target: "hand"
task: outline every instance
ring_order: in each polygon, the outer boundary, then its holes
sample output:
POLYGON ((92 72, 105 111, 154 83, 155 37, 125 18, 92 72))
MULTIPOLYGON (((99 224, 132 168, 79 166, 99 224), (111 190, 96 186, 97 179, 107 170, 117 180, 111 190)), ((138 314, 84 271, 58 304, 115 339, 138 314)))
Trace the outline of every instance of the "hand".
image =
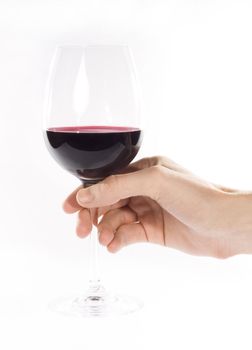
POLYGON ((98 216, 102 216, 98 226, 100 244, 106 245, 109 252, 116 252, 123 247, 129 244, 139 242, 151 242, 174 248, 191 254, 225 258, 240 253, 252 253, 252 202, 251 195, 232 190, 214 185, 198 178, 191 173, 170 160, 162 157, 154 157, 141 160, 130 165, 128 169, 129 173, 110 176, 103 181, 84 190, 81 186, 69 196, 64 203, 64 210, 68 213, 80 212, 76 232, 81 237, 85 237, 90 233, 92 224, 95 220, 95 208, 98 208, 98 216))

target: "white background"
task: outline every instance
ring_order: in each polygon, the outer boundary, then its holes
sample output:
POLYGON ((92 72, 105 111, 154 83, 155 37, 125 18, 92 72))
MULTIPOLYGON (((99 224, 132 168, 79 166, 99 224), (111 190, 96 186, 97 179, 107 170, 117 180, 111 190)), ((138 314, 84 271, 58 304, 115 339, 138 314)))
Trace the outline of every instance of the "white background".
POLYGON ((81 44, 98 43, 127 43, 132 47, 143 91, 143 118, 145 129, 145 138, 139 157, 162 153, 210 181, 242 189, 252 190, 251 128, 252 106, 252 2, 248 0, 81 0, 0 0, 0 225, 0 348, 5 350, 24 349, 59 349, 63 350, 116 349, 251 349, 252 273, 252 256, 238 256, 224 261, 189 256, 167 248, 141 244, 129 247, 114 256, 102 249, 102 264, 105 284, 118 291, 140 296, 145 303, 144 309, 139 313, 116 319, 91 320, 60 317, 48 311, 47 304, 53 297, 83 291, 88 274, 88 240, 80 240, 75 235, 75 217, 64 215, 61 204, 66 195, 78 185, 78 181, 64 171, 51 159, 44 146, 41 129, 45 85, 50 60, 55 45, 65 43, 81 44))

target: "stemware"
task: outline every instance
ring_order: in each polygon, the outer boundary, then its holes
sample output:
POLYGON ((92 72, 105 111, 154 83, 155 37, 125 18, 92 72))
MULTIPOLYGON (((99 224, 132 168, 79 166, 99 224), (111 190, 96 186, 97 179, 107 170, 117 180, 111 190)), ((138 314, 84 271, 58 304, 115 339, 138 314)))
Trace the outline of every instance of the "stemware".
MULTIPOLYGON (((140 123, 140 113, 139 90, 133 58, 129 47, 125 45, 111 45, 75 46, 67 45, 57 47, 53 57, 48 82, 44 120, 44 137, 48 150, 53 157, 61 166, 79 179, 84 187, 92 185, 112 174, 116 173, 128 165, 136 155, 141 144, 142 134, 140 123)), ((84 316, 101 316, 113 314, 123 314, 133 312, 141 307, 141 302, 137 298, 111 294, 102 285, 99 273, 98 250, 98 235, 97 230, 94 225, 91 234, 91 258, 92 274, 87 289, 82 295, 71 298, 61 298, 52 303, 53 309, 68 314, 84 316)))

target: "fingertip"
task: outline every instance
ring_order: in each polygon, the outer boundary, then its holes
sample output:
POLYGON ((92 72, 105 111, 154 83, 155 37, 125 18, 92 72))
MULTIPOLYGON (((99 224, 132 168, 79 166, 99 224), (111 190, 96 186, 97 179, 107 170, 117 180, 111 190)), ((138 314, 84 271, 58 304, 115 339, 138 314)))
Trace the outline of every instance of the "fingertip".
POLYGON ((76 233, 79 238, 85 238, 90 234, 90 230, 87 228, 81 225, 78 225, 76 228, 76 233))
POLYGON ((99 243, 104 246, 107 246, 107 242, 106 237, 103 236, 105 235, 99 235, 99 243))
POLYGON ((63 211, 68 214, 70 214, 74 213, 78 211, 83 208, 75 201, 71 200, 68 198, 63 202, 62 207, 63 211))
POLYGON ((68 214, 74 213, 76 210, 76 208, 75 208, 71 205, 70 204, 67 200, 63 202, 62 207, 63 211, 68 214))
POLYGON ((99 227, 98 229, 99 233, 99 240, 100 244, 104 246, 108 246, 112 240, 113 240, 114 236, 113 232, 107 229, 103 229, 99 227))
POLYGON ((81 187, 79 187, 71 193, 64 201, 62 205, 62 209, 63 209, 65 213, 73 213, 77 211, 81 208, 77 202, 76 199, 76 194, 81 187))
POLYGON ((113 254, 118 252, 121 248, 119 245, 113 242, 107 246, 107 250, 111 253, 113 253, 113 254))

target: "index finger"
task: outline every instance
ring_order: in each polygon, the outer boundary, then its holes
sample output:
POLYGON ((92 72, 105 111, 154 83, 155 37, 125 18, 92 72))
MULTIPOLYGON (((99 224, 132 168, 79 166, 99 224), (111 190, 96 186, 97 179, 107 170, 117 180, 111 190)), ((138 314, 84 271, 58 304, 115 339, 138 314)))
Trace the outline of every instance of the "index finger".
POLYGON ((78 203, 76 199, 76 195, 78 191, 82 188, 84 187, 81 185, 76 189, 67 197, 63 203, 63 210, 67 213, 71 214, 76 212, 83 208, 78 204, 78 203))

